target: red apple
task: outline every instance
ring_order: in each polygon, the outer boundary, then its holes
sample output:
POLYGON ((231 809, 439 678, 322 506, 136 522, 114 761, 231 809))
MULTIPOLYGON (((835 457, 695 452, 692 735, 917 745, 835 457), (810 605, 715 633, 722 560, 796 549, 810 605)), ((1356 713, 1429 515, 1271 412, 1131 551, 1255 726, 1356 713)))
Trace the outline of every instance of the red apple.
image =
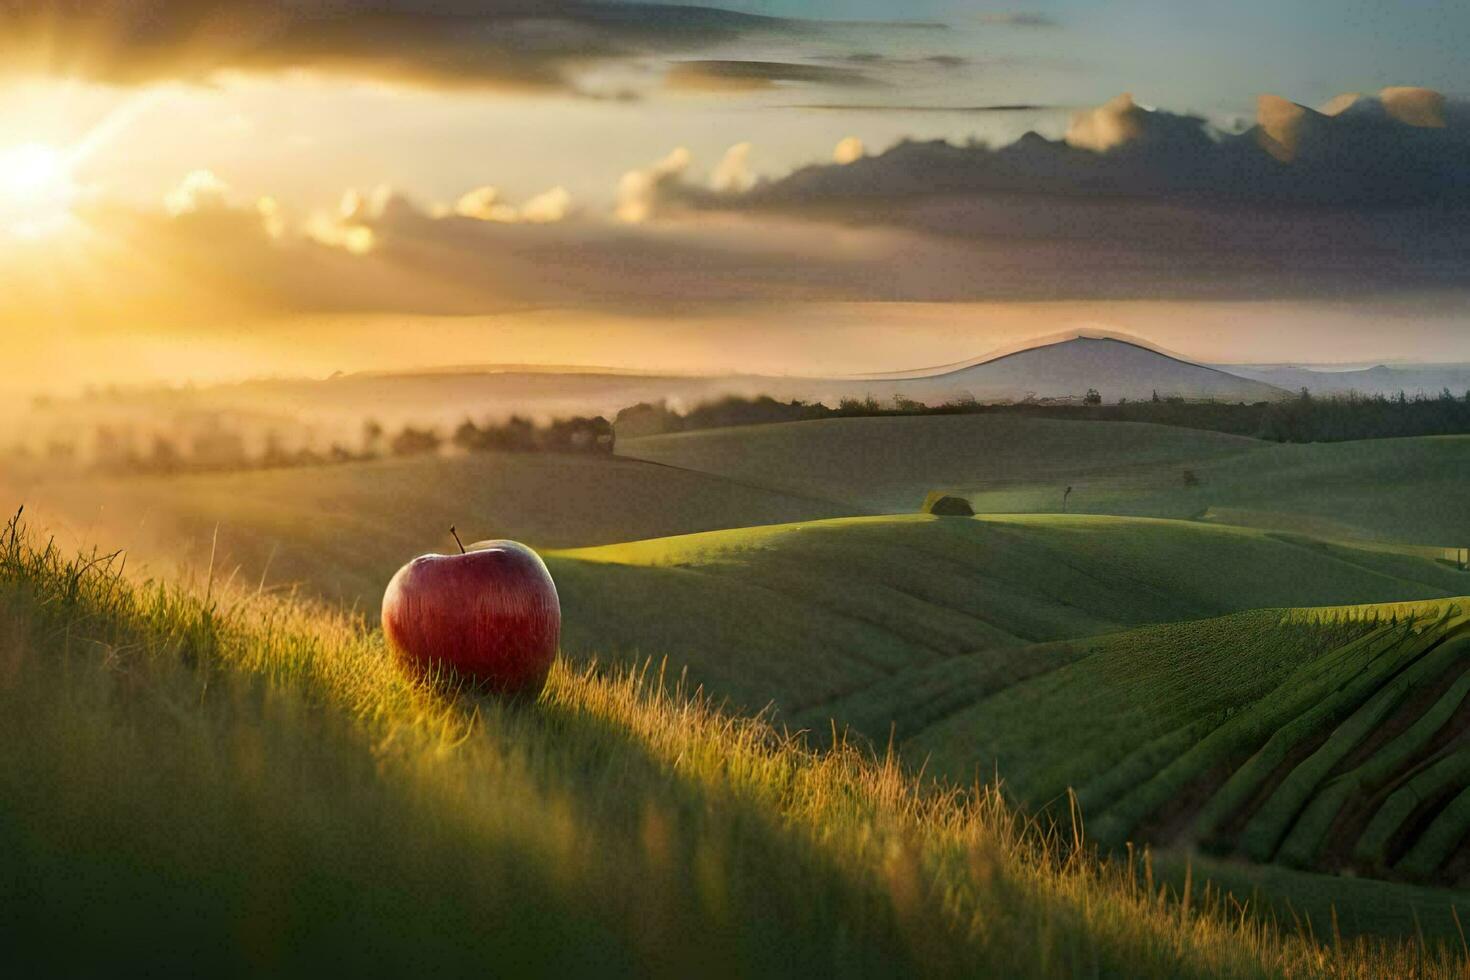
POLYGON ((394 659, 406 669, 421 676, 447 669, 477 688, 507 696, 535 698, 542 689, 559 646, 560 610, 557 591, 547 568, 535 552, 514 541, 486 541, 474 550, 456 555, 424 555, 403 566, 390 581, 382 605, 383 630, 394 659))

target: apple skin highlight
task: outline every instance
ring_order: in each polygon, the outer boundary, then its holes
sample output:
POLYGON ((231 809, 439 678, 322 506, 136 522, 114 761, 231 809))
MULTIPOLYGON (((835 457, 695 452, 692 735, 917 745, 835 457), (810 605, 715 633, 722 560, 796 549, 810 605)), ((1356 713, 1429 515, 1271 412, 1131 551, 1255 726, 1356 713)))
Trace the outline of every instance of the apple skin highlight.
POLYGON ((460 555, 424 555, 403 566, 390 581, 382 603, 383 631, 393 658, 402 668, 418 676, 447 675, 470 682, 477 690, 509 697, 534 699, 544 686, 559 646, 560 606, 555 584, 540 557, 532 549, 513 541, 491 541, 460 555))

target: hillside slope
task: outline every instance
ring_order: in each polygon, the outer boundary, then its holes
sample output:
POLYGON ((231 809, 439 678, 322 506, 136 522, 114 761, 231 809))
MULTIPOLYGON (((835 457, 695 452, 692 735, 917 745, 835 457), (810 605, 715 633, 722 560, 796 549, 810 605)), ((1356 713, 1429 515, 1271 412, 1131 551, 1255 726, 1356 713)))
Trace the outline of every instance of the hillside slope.
POLYGON ((1135 480, 1177 478, 1181 468, 1261 450, 1266 444, 1240 436, 1150 424, 1072 421, 993 415, 834 419, 708 430, 627 440, 619 446, 618 454, 720 475, 751 484, 825 497, 886 512, 915 511, 931 489, 991 487, 1043 489, 1051 494, 1050 511, 1060 511, 1064 486, 1098 474, 1130 474, 1135 480))
POLYGON ((848 515, 861 509, 735 483, 724 478, 630 460, 551 454, 478 453, 455 457, 413 457, 343 465, 185 476, 63 480, 13 487, 0 476, 0 491, 8 500, 7 513, 24 502, 67 539, 129 549, 131 560, 167 572, 183 565, 203 577, 212 562, 219 578, 239 567, 242 580, 269 586, 300 585, 315 595, 375 610, 387 581, 401 564, 420 553, 454 547, 447 528, 455 524, 465 536, 515 538, 540 548, 589 545, 705 530, 848 515))
POLYGON ((378 634, 299 605, 235 595, 205 597, 158 585, 136 589, 103 564, 38 548, 14 525, 0 535, 0 811, 0 928, 8 965, 29 976, 201 972, 211 975, 460 974, 507 968, 522 976, 703 974, 1208 977, 1452 975, 1462 966, 1457 947, 1348 942, 1326 948, 1262 925, 1211 898, 1181 903, 1137 887, 1130 868, 1062 858, 1058 843, 1029 830, 994 797, 920 796, 895 763, 868 760, 849 750, 817 755, 755 723, 721 716, 702 703, 650 691, 636 679, 557 670, 539 703, 520 706, 412 687, 388 667, 378 634))
POLYGON ((878 512, 915 511, 928 492, 940 489, 968 497, 977 512, 1057 512, 1070 485, 1066 508, 1075 512, 1218 520, 1225 523, 1299 530, 1327 537, 1360 537, 1438 547, 1469 546, 1470 496, 1462 491, 1470 465, 1470 436, 1446 436, 1315 444, 1273 444, 1224 434, 1135 423, 1067 421, 987 416, 840 419, 693 432, 631 440, 619 447, 620 454, 685 467, 776 489, 818 495, 878 512))
POLYGON ((1042 804, 1075 787, 1091 835, 1113 845, 1130 839, 1297 867, 1470 887, 1470 763, 1470 599, 1410 604, 1247 613, 1216 620, 1146 628, 1099 639, 1085 657, 959 710, 906 742, 905 752, 926 758, 933 771, 953 776, 998 771, 1018 797, 1042 804))
POLYGON ((826 729, 832 716, 878 738, 909 715, 903 702, 940 686, 973 699, 1018 677, 1065 663, 1074 653, 1065 643, 1037 651, 1032 645, 1092 636, 1148 623, 1195 619, 1248 609, 1442 597, 1470 591, 1470 575, 1418 556, 1338 546, 1294 536, 1189 522, 1091 516, 993 515, 973 519, 906 515, 845 519, 698 534, 547 554, 565 608, 564 650, 576 656, 599 655, 624 660, 669 656, 672 669, 687 666, 692 680, 750 710, 774 701, 788 722, 826 729))
POLYGON ((1402 392, 1411 398, 1417 396, 1438 397, 1446 387, 1458 398, 1470 389, 1470 364, 1413 364, 1379 365, 1356 369, 1317 369, 1287 365, 1221 365, 1221 369, 1238 376, 1260 381, 1293 392, 1305 388, 1318 396, 1353 393, 1393 398, 1402 392))
POLYGON ((1090 389, 1097 389, 1107 401, 1148 399, 1154 395, 1236 402, 1256 402, 1284 397, 1286 391, 1263 381, 1238 376, 1221 369, 1188 362, 1126 340, 1103 337, 1080 337, 1037 346, 943 373, 896 382, 895 390, 919 401, 938 402, 969 395, 980 401, 1071 396, 1079 398, 1090 389))

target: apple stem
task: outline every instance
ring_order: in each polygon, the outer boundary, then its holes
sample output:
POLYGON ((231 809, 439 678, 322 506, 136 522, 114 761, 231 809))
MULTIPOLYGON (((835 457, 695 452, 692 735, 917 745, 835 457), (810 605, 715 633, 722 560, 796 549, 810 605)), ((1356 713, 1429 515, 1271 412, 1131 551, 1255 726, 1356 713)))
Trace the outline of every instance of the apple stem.
POLYGON ((465 554, 466 550, 457 533, 456 527, 453 524, 449 529, 460 549, 461 554, 465 554))

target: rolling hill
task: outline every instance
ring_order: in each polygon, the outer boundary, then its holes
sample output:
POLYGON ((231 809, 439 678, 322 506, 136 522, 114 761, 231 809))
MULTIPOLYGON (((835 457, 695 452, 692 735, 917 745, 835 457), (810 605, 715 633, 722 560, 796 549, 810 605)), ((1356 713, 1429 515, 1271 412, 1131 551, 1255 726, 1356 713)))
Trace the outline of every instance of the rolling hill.
POLYGON ((1315 395, 1356 394, 1389 397, 1395 397, 1401 392, 1411 398, 1420 395, 1436 398, 1446 387, 1457 397, 1463 396, 1470 387, 1470 365, 1447 363, 1443 364, 1414 364, 1376 365, 1358 368, 1319 368, 1291 365, 1222 365, 1221 369, 1237 376, 1260 381, 1291 392, 1306 388, 1315 395))
POLYGON ((1234 375, 1222 369, 1197 364, 1165 354, 1140 343, 1112 337, 1081 336, 1039 345, 926 376, 907 376, 891 381, 895 391, 920 402, 936 403, 969 396, 979 401, 1019 400, 1031 396, 1039 398, 1079 397, 1094 388, 1108 401, 1150 399, 1153 395, 1235 402, 1265 401, 1284 397, 1287 391, 1266 382, 1234 375))
POLYGON ((222 578, 238 567, 244 581, 272 586, 300 585, 317 596, 375 609, 388 579, 403 561, 422 552, 454 547, 447 528, 456 524, 464 535, 516 538, 540 548, 578 546, 713 529, 853 514, 854 507, 753 487, 718 477, 631 460, 573 455, 477 453, 458 457, 414 457, 330 466, 197 475, 62 479, 19 485, 0 479, 9 512, 24 503, 66 541, 129 549, 132 563, 146 562, 163 573, 182 566, 202 576, 212 564, 222 578))
MULTIPOLYGON (((1271 894, 1337 906, 1348 933, 1423 927, 1450 936, 1445 893, 1409 884, 1456 881, 1458 806, 1440 805, 1461 776, 1453 743, 1395 740, 1394 756, 1355 747, 1325 768, 1330 785, 1291 791, 1307 806, 1356 821, 1351 870, 1396 879, 1343 895, 1306 870, 1338 870, 1342 852, 1319 846, 1295 817, 1272 850, 1261 851, 1248 827, 1284 780, 1250 761, 1248 739, 1272 726, 1294 733, 1283 757, 1298 765, 1322 747, 1322 724, 1341 724, 1367 708, 1420 737, 1459 689, 1448 675, 1459 647, 1417 653, 1419 638, 1400 636, 1406 613, 1322 612, 1311 607, 1418 599, 1424 629, 1460 629, 1444 598, 1467 593, 1470 577, 1411 548, 1351 546, 1291 534, 1187 521, 1080 515, 998 515, 964 520, 911 514, 820 520, 703 532, 547 553, 564 600, 567 661, 603 665, 589 678, 620 677, 652 657, 735 712, 776 704, 778 724, 810 728, 818 746, 845 725, 880 745, 890 733, 910 766, 967 783, 977 771, 1001 774, 1027 807, 1047 803, 1061 787, 1077 787, 1099 840, 1154 839, 1167 849, 1207 846, 1225 862, 1263 854, 1273 864, 1222 864, 1211 880, 1259 881, 1251 868, 1271 867, 1271 894), (1210 825, 1208 802, 1176 792, 1181 784, 1223 793, 1236 771, 1249 801, 1210 825), (1325 715, 1278 703, 1295 692, 1338 691, 1325 715), (1403 766, 1342 789, 1339 775, 1384 770, 1395 757, 1431 774, 1399 783, 1403 766), (1437 793, 1433 813, 1391 802, 1396 791, 1437 793), (1355 652, 1382 641, 1368 672, 1353 670, 1355 652), (1125 792, 1154 774, 1166 779, 1142 798, 1125 792), (1166 811, 1148 801, 1162 797, 1186 802, 1166 811)), ((664 522, 701 516, 713 487, 763 507, 842 507, 670 468, 619 460, 487 456, 134 482, 131 500, 102 494, 109 506, 152 504, 118 529, 150 527, 185 506, 214 508, 230 525, 220 540, 254 542, 257 563, 273 533, 290 542, 304 584, 328 596, 344 582, 375 590, 405 557, 433 546, 453 515, 437 510, 477 500, 476 521, 494 507, 529 526, 555 506, 599 529, 634 520, 664 522), (643 506, 633 490, 686 485, 688 512, 643 506), (421 495, 427 515, 395 527, 406 495, 421 495), (644 482, 604 485, 593 478, 610 473, 644 482)), ((268 649, 317 650, 271 628, 236 654, 242 665, 268 664, 274 682, 345 683, 328 655, 277 663, 268 649)), ((1220 463, 1256 453, 1250 441, 1165 429, 1190 443, 1138 444, 1169 469, 1187 452, 1215 452, 1220 463)), ((358 659, 382 642, 349 619, 328 632, 358 659)), ((151 620, 144 616, 98 642, 135 651, 151 620)), ((238 639, 197 639, 195 624, 166 630, 173 652, 238 639)), ((271 749, 286 768, 325 774, 332 759, 295 759, 284 746, 271 749)), ((1048 464, 1025 455, 1035 434, 1020 431, 1008 443, 1021 472, 1048 464)), ((0 771, 0 788, 48 784, 39 770, 0 771)), ((212 606, 228 625, 271 596, 212 606)), ((612 694, 568 680, 565 696, 603 705, 612 694)), ((568 766, 585 767, 607 750, 590 743, 568 766)), ((28 717, 24 731, 62 724, 60 714, 28 717)), ((208 588, 232 597, 241 583, 217 582, 208 588)), ((394 803, 383 819, 416 821, 394 803)), ((123 798, 120 811, 156 821, 123 798)), ((223 833, 240 835, 224 817, 210 817, 223 833)), ((248 792, 297 792, 271 783, 248 792)), ((150 763, 169 754, 160 744, 149 750, 150 763)), ((87 636, 88 619, 66 635, 87 636)))
POLYGON ((914 511, 932 489, 967 496, 978 513, 1061 511, 1066 487, 1073 487, 1065 507, 1078 512, 1197 519, 1308 532, 1322 536, 1403 542, 1438 548, 1469 545, 1470 499, 1462 487, 1470 465, 1470 436, 1429 437, 1315 444, 1276 444, 1223 434, 1138 423, 1072 421, 977 415, 969 416, 835 419, 683 433, 624 441, 619 454, 684 467, 782 491, 810 494, 877 512, 914 511))
POLYGON ((753 720, 725 716, 686 694, 660 693, 639 677, 557 669, 540 701, 527 706, 415 687, 390 668, 380 637, 334 615, 267 597, 132 586, 115 571, 0 530, 0 813, 0 918, 8 965, 24 975, 92 975, 148 971, 218 975, 467 974, 508 967, 518 976, 779 975, 1051 976, 1096 973, 1150 978, 1303 975, 1329 967, 1345 975, 1455 975, 1457 950, 1376 943, 1329 948, 1240 916, 1218 898, 1183 902, 1137 889, 1128 869, 1066 854, 991 794, 969 799, 925 793, 894 764, 847 749, 818 755, 753 720))
POLYGON ((1465 751, 1470 715, 1470 599, 1309 610, 1257 611, 1201 622, 1150 627, 1100 638, 1087 655, 1054 671, 1017 683, 930 726, 906 744, 905 751, 926 758, 933 771, 954 776, 998 770, 1018 797, 1042 804, 1074 787, 1091 836, 1113 846, 1132 840, 1296 867, 1465 888, 1470 882, 1470 772, 1465 751))
POLYGON ((1061 490, 1094 474, 1173 474, 1207 460, 1230 457, 1264 449, 1259 441, 1226 434, 1140 423, 1070 421, 999 415, 939 416, 835 419, 709 430, 624 440, 618 454, 725 476, 745 483, 826 497, 884 513, 915 511, 930 490, 986 486, 1046 489, 1052 496, 1048 510, 1061 510, 1061 490))
POLYGON ((749 711, 774 702, 787 722, 824 731, 832 718, 879 738, 897 724, 900 738, 933 715, 1023 677, 1067 662, 1087 647, 1063 642, 1147 624, 1206 618, 1247 609, 1434 598, 1470 593, 1470 575, 1416 554, 1335 545, 1300 536, 1191 522, 1073 515, 991 515, 973 519, 904 515, 845 519, 704 533, 547 554, 565 609, 564 649, 569 655, 631 662, 668 656, 671 669, 687 667, 691 681, 749 711))

